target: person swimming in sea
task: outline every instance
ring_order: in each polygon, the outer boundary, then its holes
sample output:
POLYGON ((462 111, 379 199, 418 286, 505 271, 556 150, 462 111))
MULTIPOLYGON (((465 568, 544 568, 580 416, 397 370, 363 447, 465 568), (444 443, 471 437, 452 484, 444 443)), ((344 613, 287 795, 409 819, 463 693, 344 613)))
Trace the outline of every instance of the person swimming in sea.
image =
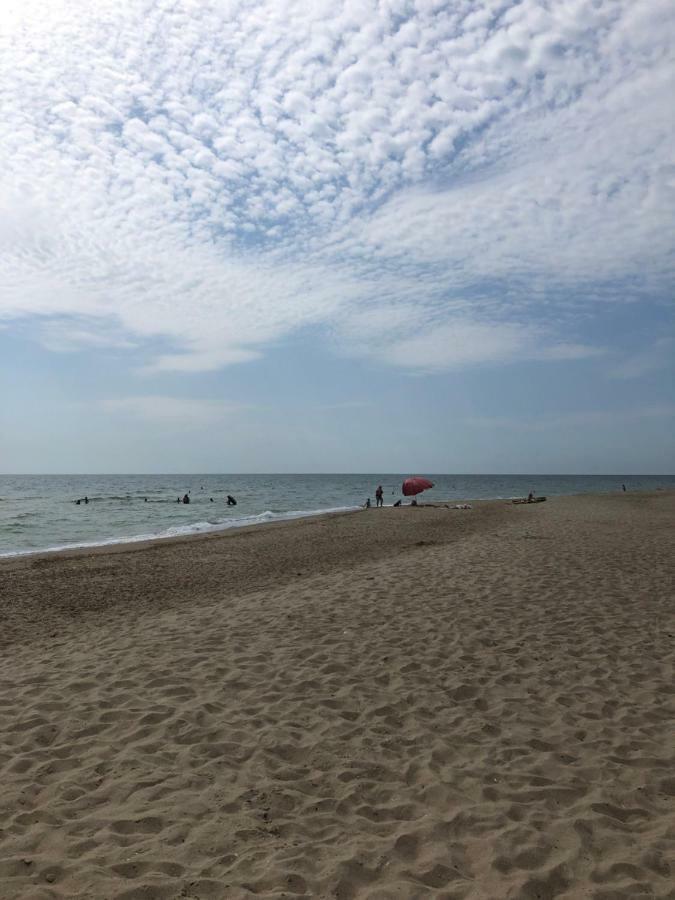
POLYGON ((237 505, 237 502, 235 498, 228 494, 227 497, 227 505, 229 506, 233 506, 237 505))

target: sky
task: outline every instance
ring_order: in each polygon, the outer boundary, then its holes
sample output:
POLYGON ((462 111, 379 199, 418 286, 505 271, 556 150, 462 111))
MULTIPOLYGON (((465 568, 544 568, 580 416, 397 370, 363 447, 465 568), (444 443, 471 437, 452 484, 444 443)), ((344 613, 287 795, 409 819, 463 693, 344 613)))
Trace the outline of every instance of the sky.
POLYGON ((675 7, 670 0, 382 0, 378 2, 265 0, 2 0, 0 18, 0 472, 259 472, 672 473, 675 469, 675 250, 675 7))

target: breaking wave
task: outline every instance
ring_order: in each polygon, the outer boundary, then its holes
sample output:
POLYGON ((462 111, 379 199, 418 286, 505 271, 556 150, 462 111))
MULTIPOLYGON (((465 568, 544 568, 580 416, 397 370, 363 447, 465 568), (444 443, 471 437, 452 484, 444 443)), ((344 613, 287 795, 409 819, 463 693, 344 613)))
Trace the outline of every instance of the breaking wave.
POLYGON ((358 510, 358 506, 344 506, 322 509, 278 512, 267 510, 259 514, 230 518, 226 520, 206 521, 171 527, 158 532, 116 537, 91 541, 65 544, 4 553, 0 553, 0 558, 23 556, 39 553, 56 552, 77 549, 84 549, 121 544, 150 541, 223 531, 276 521, 283 521, 358 510))

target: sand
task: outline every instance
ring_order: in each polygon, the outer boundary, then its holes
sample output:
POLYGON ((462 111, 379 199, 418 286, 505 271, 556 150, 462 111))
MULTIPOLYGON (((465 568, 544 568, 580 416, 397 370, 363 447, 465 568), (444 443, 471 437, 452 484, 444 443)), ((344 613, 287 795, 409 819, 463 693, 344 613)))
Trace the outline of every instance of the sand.
POLYGON ((482 502, 471 510, 389 509, 251 528, 237 533, 114 549, 41 556, 0 562, 0 898, 406 898, 663 898, 675 896, 675 756, 672 661, 675 631, 672 529, 675 495, 665 493, 561 498, 528 507, 482 502))

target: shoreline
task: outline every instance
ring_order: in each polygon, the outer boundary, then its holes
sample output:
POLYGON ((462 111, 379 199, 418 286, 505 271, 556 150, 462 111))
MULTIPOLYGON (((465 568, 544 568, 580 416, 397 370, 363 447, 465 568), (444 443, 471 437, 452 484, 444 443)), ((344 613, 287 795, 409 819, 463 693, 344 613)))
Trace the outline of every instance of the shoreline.
POLYGON ((261 517, 268 515, 268 511, 258 514, 242 517, 241 524, 217 524, 196 522, 186 526, 173 526, 172 530, 183 531, 178 534, 143 534, 106 538, 96 541, 35 549, 12 551, 0 553, 0 560, 39 555, 48 555, 73 551, 86 551, 132 544, 151 544, 156 542, 206 536, 251 527, 308 518, 313 518, 359 511, 360 507, 342 507, 342 508, 307 511, 298 510, 285 513, 272 513, 266 520, 261 517), (260 520, 244 522, 243 519, 260 520), (204 527, 191 531, 191 530, 203 525, 204 527))
POLYGON ((669 898, 673 874, 675 736, 672 731, 675 612, 672 527, 675 492, 564 496, 530 506, 480 500, 471 511, 419 506, 278 522, 213 534, 0 561, 0 725, 4 734, 0 754, 0 895, 5 899, 77 900, 192 897, 196 900, 390 900, 484 900, 495 897, 669 898))
MULTIPOLYGON (((161 542, 178 541, 217 536, 246 529, 307 519, 315 520, 327 516, 352 514, 363 510, 362 506, 329 509, 289 511, 285 513, 272 514, 273 518, 233 525, 225 523, 219 524, 207 523, 207 527, 193 532, 189 531, 202 523, 175 527, 186 530, 182 534, 143 534, 106 538, 94 541, 35 549, 0 552, 0 563, 17 559, 105 550, 113 550, 118 547, 127 548, 131 545, 148 546, 161 542)), ((509 506, 516 497, 495 497, 491 498, 455 498, 448 500, 440 499, 431 503, 419 502, 418 507, 432 508, 453 507, 458 504, 467 503, 473 506, 503 503, 509 506)), ((586 492, 575 494, 555 494, 547 496, 548 501, 565 497, 600 497, 622 495, 620 491, 586 492)), ((636 497, 675 493, 675 488, 658 488, 652 491, 631 491, 630 495, 636 497)), ((264 512, 241 518, 257 519, 268 514, 264 512)), ((394 504, 385 504, 384 509, 392 509, 394 504)), ((405 502, 401 508, 409 507, 410 502, 405 502)))
POLYGON ((224 581, 228 594, 270 589, 302 576, 350 567, 356 562, 390 557, 417 545, 417 541, 437 543, 461 539, 485 528, 486 518, 497 523, 511 506, 503 501, 476 501, 472 510, 457 510, 422 505, 335 513, 258 524, 206 533, 19 556, 0 558, 0 575, 5 589, 0 598, 0 614, 4 619, 4 633, 0 635, 0 649, 13 641, 17 626, 23 640, 34 641, 53 619, 61 626, 64 619, 102 615, 111 616, 118 607, 133 602, 135 610, 152 610, 181 602, 178 588, 193 596, 205 597, 222 590, 224 581), (43 578, 48 579, 52 600, 45 608, 42 597, 43 578), (26 631, 25 609, 32 608, 32 627, 26 631))

